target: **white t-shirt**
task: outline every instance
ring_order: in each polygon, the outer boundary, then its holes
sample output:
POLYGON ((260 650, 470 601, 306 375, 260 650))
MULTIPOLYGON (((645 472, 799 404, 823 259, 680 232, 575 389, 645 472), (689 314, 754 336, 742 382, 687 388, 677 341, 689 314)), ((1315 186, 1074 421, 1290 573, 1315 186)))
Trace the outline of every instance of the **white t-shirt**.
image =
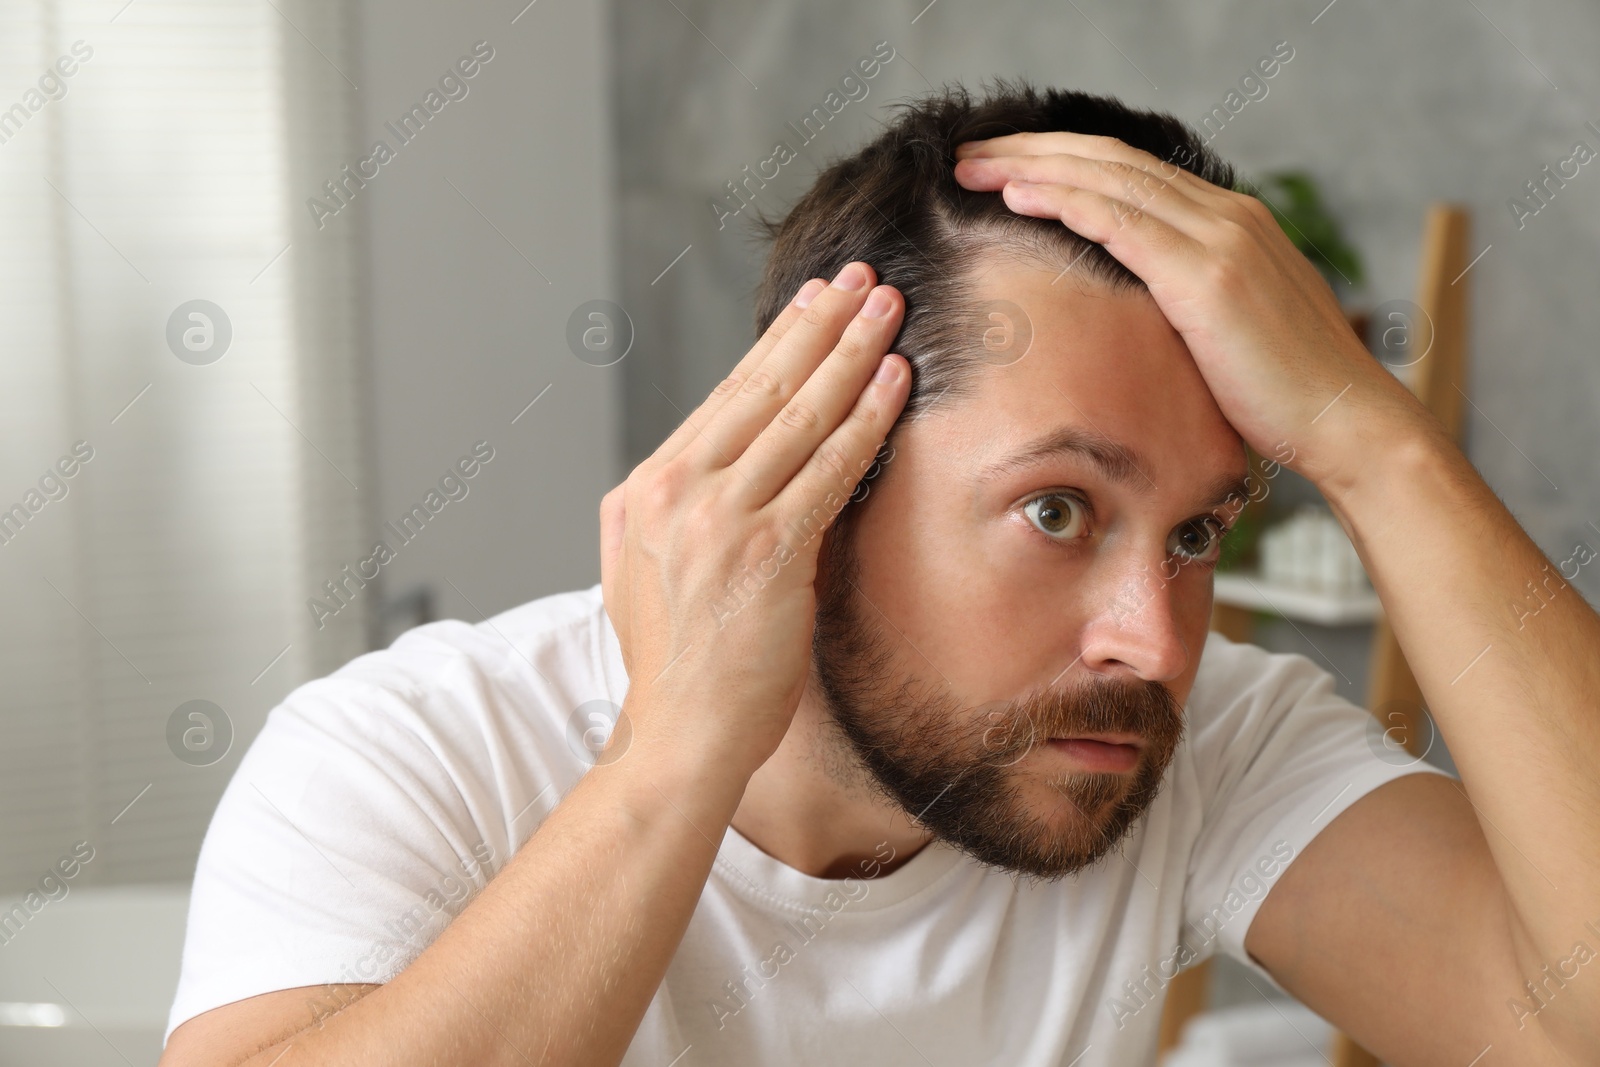
MULTIPOLYGON (((785 1064, 1079 1065, 1153 1063, 1164 991, 1179 963, 1220 950, 1248 964, 1243 938, 1265 894, 1293 857, 1352 802, 1382 783, 1431 766, 1386 762, 1368 741, 1369 713, 1335 695, 1331 678, 1307 659, 1234 643, 1211 633, 1187 708, 1188 726, 1161 793, 1118 851, 1078 875, 1053 883, 1025 883, 935 841, 887 876, 823 880, 793 870, 729 828, 686 934, 623 1062, 628 1067, 785 1064)), ((178 990, 167 1030, 214 1007, 273 990, 345 982, 386 982, 418 955, 530 835, 591 764, 582 736, 624 700, 628 680, 598 586, 532 601, 477 625, 452 620, 427 625, 294 691, 270 715, 224 793, 199 855, 178 990)), ((339 1006, 312 991, 306 1021, 339 1006)))

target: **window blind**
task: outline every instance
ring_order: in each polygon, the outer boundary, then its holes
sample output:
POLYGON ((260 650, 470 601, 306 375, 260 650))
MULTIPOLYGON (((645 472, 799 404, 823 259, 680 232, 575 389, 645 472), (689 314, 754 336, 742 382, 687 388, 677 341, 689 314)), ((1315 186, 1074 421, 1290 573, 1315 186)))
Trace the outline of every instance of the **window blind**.
POLYGON ((0 902, 8 905, 82 840, 95 849, 80 878, 98 883, 186 880, 217 797, 269 709, 297 683, 327 672, 367 648, 368 603, 360 598, 319 629, 304 604, 323 580, 363 553, 368 472, 355 224, 316 231, 303 205, 349 154, 355 82, 346 3, 309 0, 239 3, 160 0, 13 0, 0 6, 0 593, 6 606, 0 628, 0 902), (177 712, 184 707, 221 710, 198 720, 177 712))

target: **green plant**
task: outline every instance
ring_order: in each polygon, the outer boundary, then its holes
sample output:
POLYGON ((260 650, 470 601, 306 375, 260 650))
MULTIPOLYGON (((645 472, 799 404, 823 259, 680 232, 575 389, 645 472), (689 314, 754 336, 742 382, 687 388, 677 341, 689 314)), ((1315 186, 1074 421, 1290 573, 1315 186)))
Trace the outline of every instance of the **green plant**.
POLYGON ((1351 286, 1359 286, 1365 278, 1360 254, 1346 241, 1336 220, 1329 214, 1314 179, 1303 171, 1286 170, 1269 173, 1257 184, 1243 183, 1236 190, 1256 196, 1264 202, 1291 241, 1334 286, 1343 281, 1351 286))

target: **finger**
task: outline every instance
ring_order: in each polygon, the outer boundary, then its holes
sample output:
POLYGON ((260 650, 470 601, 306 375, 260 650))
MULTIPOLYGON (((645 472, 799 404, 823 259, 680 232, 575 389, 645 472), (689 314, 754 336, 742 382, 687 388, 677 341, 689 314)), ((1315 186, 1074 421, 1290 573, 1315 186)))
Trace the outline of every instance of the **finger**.
POLYGON ((959 144, 954 155, 957 160, 1011 156, 1070 154, 1122 162, 1155 174, 1162 179, 1197 193, 1209 190, 1221 193, 1226 191, 1183 168, 1189 161, 1186 146, 1178 150, 1170 160, 1136 148, 1114 137, 1065 131, 1050 131, 1037 133, 1021 133, 959 144))
POLYGON ((909 365, 902 355, 889 354, 880 361, 880 369, 856 399, 849 416, 820 444, 799 472, 767 506, 798 543, 808 543, 829 527, 872 463, 909 396, 910 381, 909 365), (892 374, 887 381, 881 379, 882 374, 892 374))
POLYGON ((651 463, 663 462, 677 455, 682 449, 699 435, 717 411, 740 389, 750 373, 763 362, 781 339, 801 317, 806 307, 827 284, 824 279, 814 278, 801 287, 790 302, 729 374, 691 414, 687 416, 646 462, 651 463))
POLYGON ((628 587, 624 555, 622 551, 626 524, 625 483, 614 488, 602 498, 599 515, 600 521, 602 600, 623 649, 628 649, 627 629, 624 607, 619 598, 628 587))
POLYGON ((712 470, 730 467, 837 346, 851 321, 860 312, 875 281, 875 274, 867 264, 856 261, 846 265, 829 285, 820 292, 759 365, 713 414, 700 433, 683 449, 682 458, 700 470, 712 470))
POLYGON ((1081 157, 1106 169, 1099 177, 1078 164, 1079 180, 1068 179, 1067 184, 1079 184, 1155 211, 1170 223, 1203 241, 1228 232, 1227 226, 1242 227, 1281 251, 1281 228, 1262 195, 1227 190, 1113 138, 1062 132, 1047 134, 1010 135, 1027 139, 1016 144, 1027 151, 1014 154, 993 154, 989 146, 1008 137, 958 146, 957 180, 969 188, 998 188, 996 173, 1016 168, 1019 180, 1050 181, 1020 173, 1021 169, 1048 166, 1045 160, 1081 157), (1197 205, 1200 214, 1189 212, 1182 201, 1145 203, 1144 190, 1159 185, 1197 205), (1126 177, 1131 196, 1117 190, 1112 179, 1126 177), (1065 150, 1051 154, 1042 150, 1050 143, 1065 150), (982 184, 969 184, 969 176, 982 184), (1163 214, 1164 205, 1173 210, 1163 214))
POLYGON ((622 546, 626 520, 625 483, 616 487, 603 496, 599 510, 602 576, 606 576, 615 569, 622 546))
POLYGON ((1020 214, 1057 219, 1073 231, 1100 245, 1148 284, 1157 283, 1174 255, 1193 262, 1201 257, 1205 248, 1197 241, 1137 207, 1092 190, 1062 185, 1033 185, 1011 182, 1001 192, 1008 206, 1020 214))
POLYGON ((784 488, 849 414, 881 362, 900 327, 904 309, 903 296, 891 286, 877 286, 831 353, 746 449, 733 466, 739 477, 731 490, 751 509, 762 507, 784 488))
POLYGON ((1013 155, 1043 155, 1071 151, 1074 137, 1079 144, 1086 138, 1090 141, 1113 142, 1114 138, 1089 135, 1074 135, 1067 131, 1042 131, 1038 132, 1022 132, 963 142, 957 145, 954 153, 956 160, 1013 155))
POLYGON ((1057 184, 1088 189, 1150 214, 1199 241, 1222 220, 1216 210, 1195 200, 1188 192, 1150 172, 1119 161, 1068 154, 1043 155, 983 157, 960 161, 955 169, 958 181, 966 188, 983 191, 998 191, 1012 180, 1038 184, 1057 184))

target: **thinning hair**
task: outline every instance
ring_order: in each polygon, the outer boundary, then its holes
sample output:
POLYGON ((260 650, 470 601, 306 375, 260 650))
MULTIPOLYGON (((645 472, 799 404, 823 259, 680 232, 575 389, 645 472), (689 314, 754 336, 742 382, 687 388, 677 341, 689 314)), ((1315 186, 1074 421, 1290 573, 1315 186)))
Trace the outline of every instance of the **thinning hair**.
MULTIPOLYGON (((1040 90, 1023 79, 1000 79, 987 86, 978 100, 957 83, 890 108, 896 113, 877 137, 851 155, 831 162, 783 219, 774 220, 757 211, 758 227, 772 245, 756 292, 756 335, 763 335, 798 289, 812 277, 831 278, 853 259, 870 263, 882 284, 894 286, 904 297, 906 315, 890 349, 906 357, 912 369, 911 393, 887 441, 890 456, 899 427, 938 406, 970 396, 980 369, 993 362, 982 341, 990 325, 975 296, 976 269, 984 256, 999 255, 1117 290, 1143 290, 1145 284, 1100 245, 1068 229, 1059 220, 1020 215, 1010 209, 999 192, 975 192, 961 187, 954 177, 955 150, 960 143, 1013 133, 1063 131, 1112 137, 1227 189, 1236 185, 1236 174, 1193 129, 1169 114, 1133 108, 1111 97, 1051 88, 1040 90)), ((837 516, 825 552, 836 567, 848 564, 859 491, 837 516)), ((861 481, 870 482, 885 466, 876 464, 861 481)))
POLYGON ((1132 108, 1113 98, 1052 88, 1039 90, 1023 79, 997 79, 977 101, 959 84, 890 107, 897 113, 880 135, 853 154, 830 163, 782 220, 757 216, 771 247, 756 294, 756 334, 763 334, 794 294, 811 277, 831 278, 852 259, 870 263, 882 283, 902 292, 907 310, 892 349, 906 357, 912 368, 912 391, 896 426, 925 412, 935 402, 965 397, 985 356, 977 342, 987 327, 974 303, 974 267, 984 254, 1007 256, 1058 272, 1068 268, 1081 279, 1118 290, 1143 289, 1143 282, 1100 246, 1056 221, 1013 213, 999 193, 963 189, 954 178, 955 148, 963 142, 1022 132, 1066 131, 1113 137, 1225 188, 1235 185, 1235 173, 1194 130, 1168 114, 1132 108))

